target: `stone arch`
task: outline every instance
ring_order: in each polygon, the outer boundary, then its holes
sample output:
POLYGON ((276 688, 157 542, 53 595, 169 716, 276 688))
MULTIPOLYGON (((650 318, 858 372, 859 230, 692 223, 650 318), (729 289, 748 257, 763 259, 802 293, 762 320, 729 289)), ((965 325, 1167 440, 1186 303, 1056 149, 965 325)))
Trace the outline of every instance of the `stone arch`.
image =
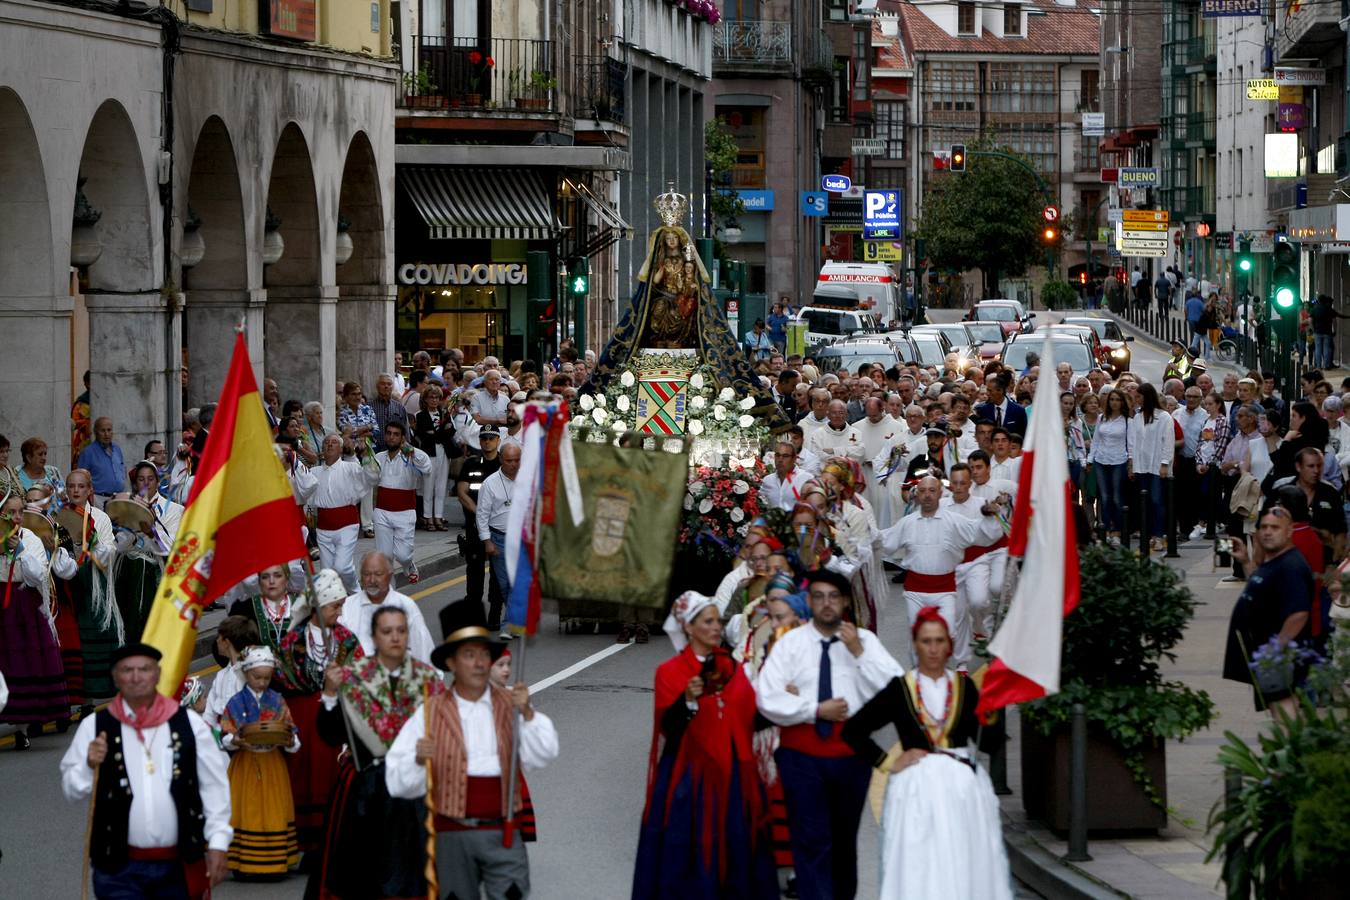
POLYGON ((358 130, 349 144, 342 176, 338 213, 350 222, 349 233, 353 241, 353 254, 346 264, 337 267, 337 285, 379 284, 383 277, 385 265, 385 216, 380 189, 378 168, 373 148, 367 134, 358 130))
POLYGON ((0 431, 12 444, 11 465, 20 465, 18 445, 29 436, 40 435, 49 442, 51 462, 65 468, 68 461, 69 430, 59 424, 65 421, 70 401, 70 374, 58 361, 70 358, 70 328, 68 290, 59 282, 69 263, 55 259, 51 210, 44 163, 32 121, 21 98, 10 89, 0 88, 0 293, 6 313, 0 315, 0 358, 10 362, 0 368, 0 393, 7 401, 0 405, 0 431), (25 359, 42 361, 37 365, 20 364, 25 359))
POLYGON ((273 158, 267 193, 267 207, 281 220, 280 231, 285 243, 284 253, 277 263, 265 269, 264 286, 312 286, 320 284, 321 265, 318 205, 310 147, 299 126, 291 121, 281 132, 273 158))
MULTIPOLYGON (((183 345, 188 368, 187 405, 192 407, 215 401, 228 370, 234 325, 249 315, 249 250, 238 162, 232 137, 221 117, 209 116, 197 133, 188 176, 186 206, 179 211, 179 221, 186 224, 190 212, 201 220, 200 233, 205 243, 204 257, 194 268, 181 270, 181 281, 187 296, 183 325, 183 345)), ((253 328, 261 329, 261 321, 247 323, 253 328)))
POLYGON ((126 110, 117 100, 108 99, 100 105, 89 125, 80 162, 79 175, 87 180, 83 190, 91 205, 102 213, 97 225, 102 253, 88 269, 88 285, 95 291, 140 293, 159 289, 155 251, 158 243, 152 229, 151 199, 147 185, 145 163, 134 126, 126 110))

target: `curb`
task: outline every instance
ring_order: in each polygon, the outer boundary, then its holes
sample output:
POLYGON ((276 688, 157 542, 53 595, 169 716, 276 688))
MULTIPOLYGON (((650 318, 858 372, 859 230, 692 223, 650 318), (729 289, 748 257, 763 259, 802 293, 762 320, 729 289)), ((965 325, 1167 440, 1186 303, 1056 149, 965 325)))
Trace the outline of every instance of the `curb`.
POLYGON ((1130 895, 1117 891, 1050 853, 1025 832, 1004 827, 1004 841, 1013 875, 1041 895, 1059 900, 1119 900, 1130 895))
MULTIPOLYGON (((465 563, 460 554, 449 549, 446 553, 437 555, 418 565, 418 569, 421 577, 419 583, 426 582, 439 576, 464 567, 465 563)), ((215 643, 219 622, 200 630, 193 647, 192 659, 194 663, 206 660, 213 660, 213 648, 215 643)), ((402 590, 410 585, 394 585, 395 589, 402 590)))

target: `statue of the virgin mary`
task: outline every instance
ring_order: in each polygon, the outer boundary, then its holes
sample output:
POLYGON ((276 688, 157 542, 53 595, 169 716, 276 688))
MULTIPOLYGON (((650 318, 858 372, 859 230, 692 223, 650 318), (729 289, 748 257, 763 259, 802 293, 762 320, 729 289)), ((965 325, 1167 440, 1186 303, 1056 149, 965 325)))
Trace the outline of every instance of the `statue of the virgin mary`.
POLYGON ((696 350, 700 360, 716 372, 719 385, 732 388, 739 396, 753 396, 757 403, 752 411, 774 430, 786 429, 791 423, 756 376, 711 291, 711 278, 687 231, 679 224, 688 214, 688 198, 671 190, 657 198, 654 204, 663 223, 651 234, 631 306, 619 321, 583 392, 602 391, 644 350, 696 350))

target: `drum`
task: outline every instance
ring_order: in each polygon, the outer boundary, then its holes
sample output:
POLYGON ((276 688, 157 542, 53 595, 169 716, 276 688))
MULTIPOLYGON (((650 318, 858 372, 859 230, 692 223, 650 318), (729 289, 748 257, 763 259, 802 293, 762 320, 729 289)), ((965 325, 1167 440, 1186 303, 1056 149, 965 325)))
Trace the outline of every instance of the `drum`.
MULTIPOLYGON (((83 515, 70 507, 63 507, 55 513, 55 522, 68 532, 76 546, 80 546, 81 539, 85 528, 83 515)), ((95 526, 91 515, 88 527, 91 538, 95 526)))
POLYGON ((279 721, 273 720, 246 724, 240 731, 240 737, 243 742, 255 746, 285 746, 291 743, 293 735, 291 727, 286 723, 279 721))
POLYGON ((147 506, 135 500, 127 499, 111 499, 106 502, 104 509, 114 525, 138 533, 149 532, 154 523, 154 514, 147 506))
POLYGON ((24 510, 22 518, 22 526, 36 535, 42 542, 48 553, 54 551, 58 543, 55 527, 49 519, 40 513, 30 510, 24 510))

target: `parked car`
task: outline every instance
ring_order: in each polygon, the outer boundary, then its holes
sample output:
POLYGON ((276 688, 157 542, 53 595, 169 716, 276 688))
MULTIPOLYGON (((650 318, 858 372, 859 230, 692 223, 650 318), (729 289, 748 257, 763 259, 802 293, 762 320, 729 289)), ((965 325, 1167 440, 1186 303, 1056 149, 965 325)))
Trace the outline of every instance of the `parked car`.
POLYGON ((893 335, 871 334, 845 338, 823 347, 812 355, 821 374, 845 371, 856 374, 860 365, 877 363, 888 369, 917 359, 919 351, 910 339, 893 335))
POLYGON ((1099 339, 1095 330, 1087 326, 1072 324, 1060 324, 1055 329, 1056 333, 1066 333, 1073 334, 1081 338, 1089 347, 1098 366, 1103 368, 1107 367, 1109 354, 1105 346, 1099 339))
POLYGON ((973 321, 997 321, 1007 337, 1020 332, 1034 332, 1034 313, 1027 313, 1019 301, 1000 299, 979 301, 967 314, 966 319, 973 321))
POLYGON ((1063 324, 1086 326, 1094 330, 1107 352, 1104 367, 1115 377, 1130 369, 1132 353, 1128 345, 1135 338, 1123 334, 1117 323, 1112 319, 1087 316, 1070 316, 1063 319, 1063 324))
POLYGON ((981 365, 999 357, 1006 339, 1005 333, 999 322, 981 321, 968 321, 961 324, 968 334, 973 352, 981 365))
MULTIPOLYGON (((1017 334, 1010 338, 1004 347, 1001 357, 1003 364, 1018 373, 1027 368, 1027 355, 1035 352, 1043 361, 1046 340, 1054 341, 1055 364, 1066 361, 1072 365, 1074 378, 1085 375, 1097 364, 1089 347, 1080 336, 1071 334, 1017 334)), ((1046 378, 1049 374, 1042 368, 1041 376, 1046 378)))
POLYGON ((869 312, 831 308, 805 307, 797 314, 794 321, 807 323, 806 344, 809 350, 820 346, 854 334, 880 331, 880 324, 876 316, 869 312))
POLYGON ((925 366, 934 366, 940 373, 944 368, 947 355, 955 350, 946 335, 939 332, 916 331, 912 329, 907 335, 915 346, 918 354, 916 361, 925 366))
POLYGON ((950 345, 950 351, 958 354, 957 365, 960 373, 979 362, 978 342, 973 341, 964 323, 955 323, 917 325, 909 330, 912 335, 931 333, 944 335, 950 345))

